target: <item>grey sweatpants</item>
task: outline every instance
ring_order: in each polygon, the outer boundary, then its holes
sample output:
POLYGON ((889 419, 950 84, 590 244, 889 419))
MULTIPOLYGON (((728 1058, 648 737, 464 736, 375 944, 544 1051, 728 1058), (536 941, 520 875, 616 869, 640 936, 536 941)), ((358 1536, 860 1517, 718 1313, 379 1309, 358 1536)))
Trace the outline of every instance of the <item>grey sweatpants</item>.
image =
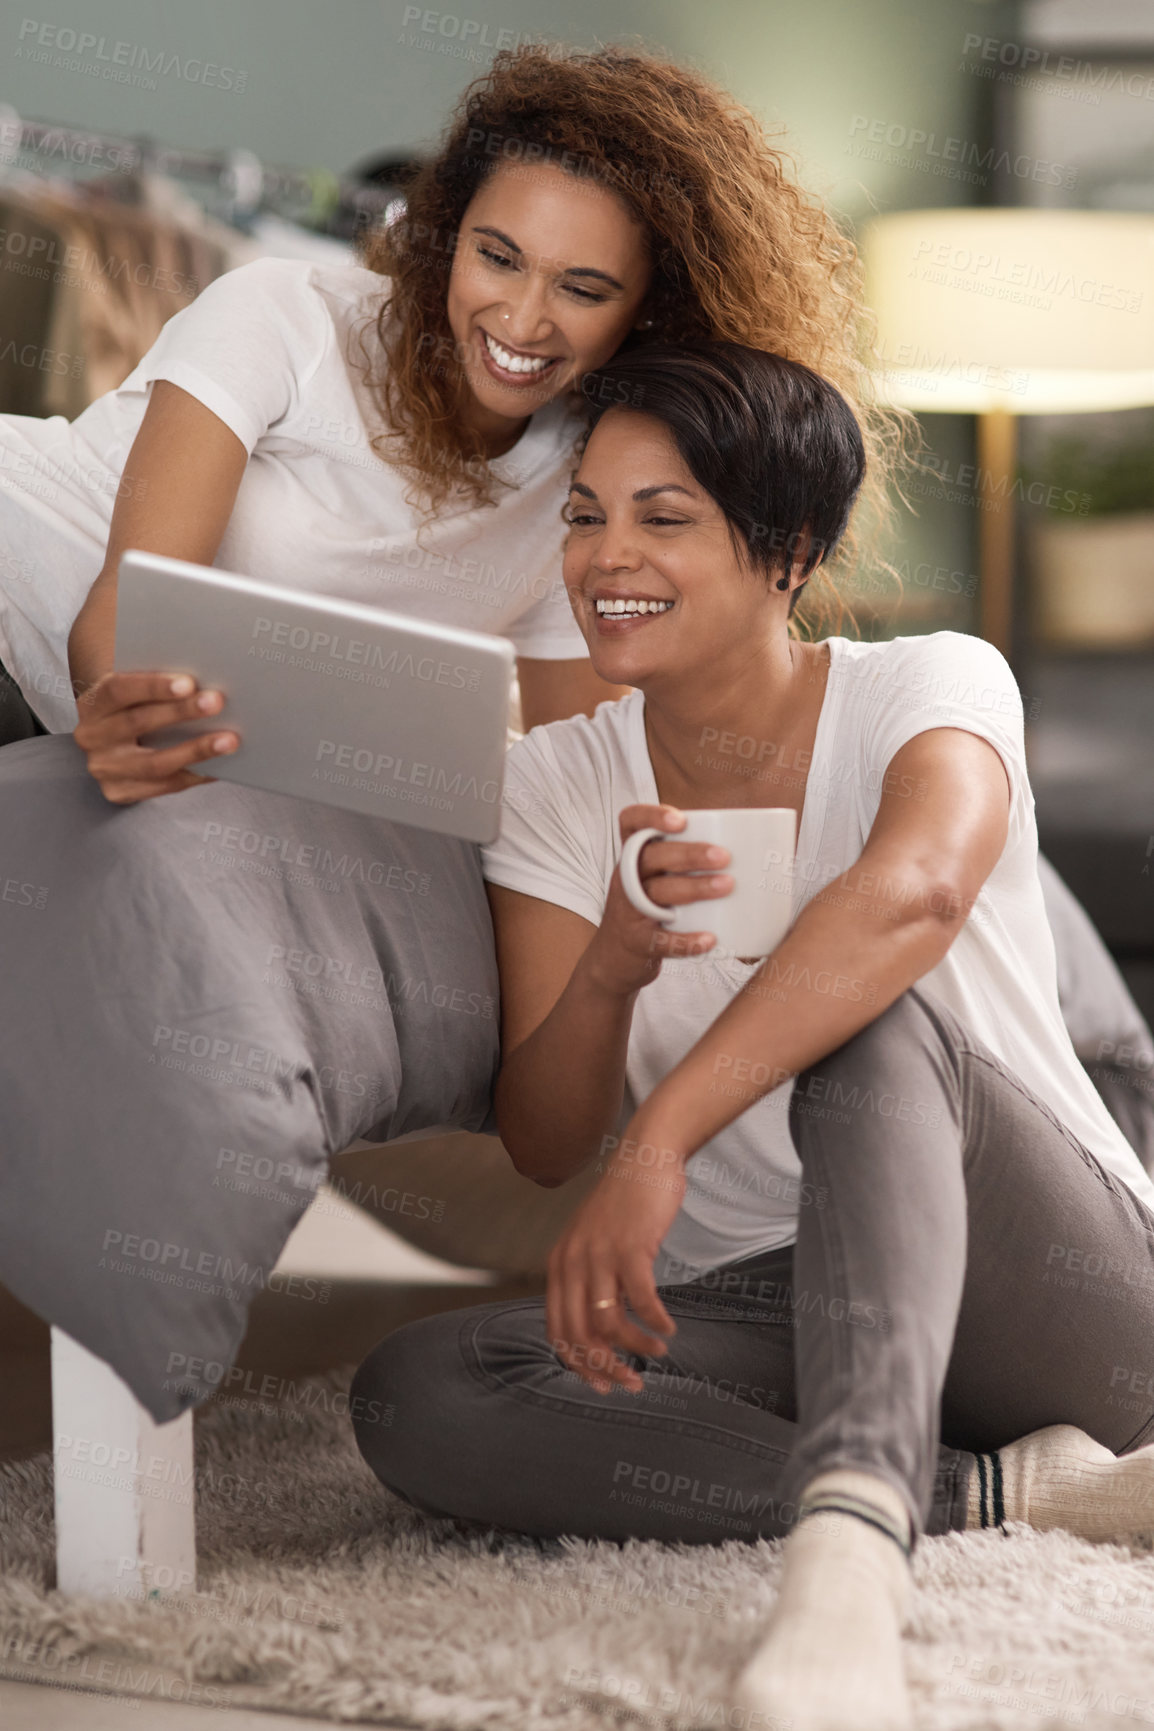
POLYGON ((1072 1423, 1120 1455, 1154 1438, 1154 1214, 1061 1126, 1055 1115, 933 996, 913 987, 863 1031, 797 1078, 789 1118, 804 1177, 796 1244, 661 1291, 677 1329, 665 1360, 637 1360, 645 1392, 599 1395, 563 1366, 547 1342, 542 1300, 495 1304, 419 1320, 386 1337, 359 1368, 351 1396, 357 1439, 364 1457, 386 1486, 423 1509, 533 1534, 701 1542, 782 1535, 792 1525, 799 1495, 816 1474, 839 1466, 877 1473, 905 1497, 917 1535, 963 1528, 973 1457, 1047 1425, 1072 1423), (889 1092, 915 1103, 905 1120, 879 1114, 874 1103, 889 1092))

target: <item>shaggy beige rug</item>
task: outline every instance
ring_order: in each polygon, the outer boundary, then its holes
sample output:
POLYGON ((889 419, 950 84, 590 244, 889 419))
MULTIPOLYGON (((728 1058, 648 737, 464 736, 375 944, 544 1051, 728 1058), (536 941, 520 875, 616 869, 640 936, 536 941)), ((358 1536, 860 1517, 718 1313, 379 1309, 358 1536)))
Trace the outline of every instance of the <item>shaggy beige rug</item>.
MULTIPOLYGON (((682 1730, 771 1731, 729 1705, 730 1682, 754 1646, 774 1598, 780 1545, 698 1547, 570 1542, 543 1545, 426 1520, 389 1496, 359 1459, 345 1413, 346 1376, 299 1384, 293 1400, 277 1407, 210 1403, 196 1414, 200 1580, 197 1594, 139 1602, 71 1599, 52 1591, 52 1485, 48 1457, 0 1469, 0 1674, 140 1697, 278 1709, 341 1720, 462 1731, 602 1731, 616 1723, 682 1730)), ((1154 1556, 1016 1528, 1010 1537, 994 1532, 924 1540, 915 1559, 917 1594, 905 1652, 919 1731, 970 1731, 1058 1724, 1098 1728, 1154 1723, 1154 1556)), ((125 1701, 127 1724, 148 1725, 141 1701, 125 1701)))

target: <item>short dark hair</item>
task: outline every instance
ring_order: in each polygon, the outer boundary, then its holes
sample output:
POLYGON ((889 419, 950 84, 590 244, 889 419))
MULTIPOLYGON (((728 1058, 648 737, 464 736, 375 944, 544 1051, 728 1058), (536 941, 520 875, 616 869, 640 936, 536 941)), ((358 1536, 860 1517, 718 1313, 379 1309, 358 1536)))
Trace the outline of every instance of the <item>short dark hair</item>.
MULTIPOLYGON (((843 535, 867 466, 858 420, 840 393, 812 369, 774 353, 722 339, 689 345, 651 344, 621 351, 605 365, 584 375, 581 386, 589 434, 609 409, 620 408, 653 416, 667 425, 690 472, 724 512, 735 548, 739 534, 750 565, 764 576, 787 574, 800 556, 807 581, 822 558, 832 553, 843 535)), ((791 614, 803 585, 790 597, 791 614)))

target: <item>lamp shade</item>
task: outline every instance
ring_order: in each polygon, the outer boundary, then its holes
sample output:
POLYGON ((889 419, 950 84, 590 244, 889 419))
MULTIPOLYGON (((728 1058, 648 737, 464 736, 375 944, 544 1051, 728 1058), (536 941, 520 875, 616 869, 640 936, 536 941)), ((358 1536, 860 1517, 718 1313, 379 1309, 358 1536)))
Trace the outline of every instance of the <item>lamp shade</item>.
POLYGON ((1034 414, 1130 408, 1154 403, 1154 214, 982 208, 904 212, 873 219, 861 236, 867 298, 878 319, 879 396, 916 411, 1034 414))

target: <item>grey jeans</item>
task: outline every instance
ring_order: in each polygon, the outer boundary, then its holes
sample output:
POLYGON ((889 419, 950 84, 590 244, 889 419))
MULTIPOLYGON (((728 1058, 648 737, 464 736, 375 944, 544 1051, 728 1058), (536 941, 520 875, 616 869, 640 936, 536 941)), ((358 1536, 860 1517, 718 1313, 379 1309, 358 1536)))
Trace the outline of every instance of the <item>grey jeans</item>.
POLYGON ((389 1334, 360 1365, 351 1396, 358 1445, 387 1487, 424 1510, 533 1534, 698 1542, 780 1536, 793 1524, 798 1496, 817 1473, 844 1466, 878 1474, 905 1497, 917 1536, 963 1528, 973 1457, 1047 1425, 1073 1423, 1119 1455, 1154 1437, 1154 1215, 1058 1122, 1055 1114, 929 993, 912 987, 868 1027, 796 1079, 789 1120, 804 1177, 796 1243, 661 1291, 677 1329, 665 1360, 637 1360, 645 1392, 598 1395, 558 1361, 546 1338, 542 1300, 494 1304, 424 1319, 389 1334))

